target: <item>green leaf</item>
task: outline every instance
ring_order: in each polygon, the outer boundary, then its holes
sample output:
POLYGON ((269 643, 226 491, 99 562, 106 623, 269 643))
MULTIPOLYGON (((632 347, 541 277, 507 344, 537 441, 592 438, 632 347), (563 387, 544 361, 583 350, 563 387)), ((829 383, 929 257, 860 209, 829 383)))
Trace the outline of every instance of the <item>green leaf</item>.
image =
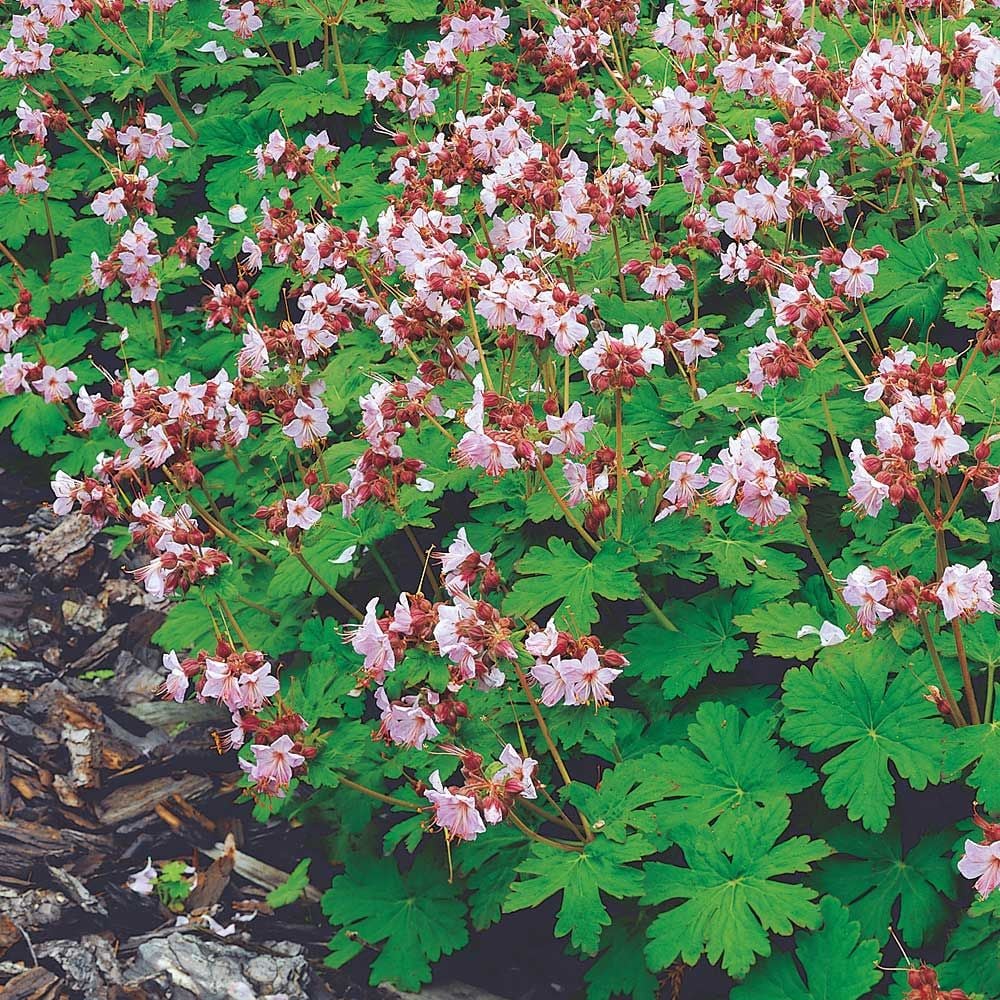
POLYGON ((823 765, 825 801, 832 807, 846 806, 849 819, 860 819, 867 829, 879 832, 885 829, 895 794, 890 765, 917 790, 940 781, 940 745, 943 723, 933 704, 924 699, 925 685, 903 659, 904 654, 888 639, 865 640, 857 635, 848 642, 825 650, 814 670, 796 668, 785 674, 783 703, 788 714, 781 734, 793 742, 817 752, 843 748, 823 765), (888 679, 893 663, 900 671, 890 683, 888 679))
POLYGON ((747 647, 732 619, 732 603, 715 590, 687 602, 669 601, 664 609, 667 616, 679 629, 665 641, 663 627, 649 614, 636 619, 637 624, 627 632, 622 652, 630 659, 629 673, 654 682, 662 678, 662 694, 669 699, 679 697, 698 685, 711 670, 729 673, 736 669, 747 647))
POLYGON ((666 969, 679 957, 690 966, 703 954, 734 977, 744 976, 759 956, 771 955, 769 932, 788 936, 796 926, 815 928, 822 921, 814 889, 777 880, 780 876, 809 871, 812 864, 831 853, 827 844, 801 835, 778 843, 788 824, 789 809, 786 804, 742 818, 733 837, 728 839, 690 829, 678 839, 688 867, 655 862, 646 865, 645 905, 679 900, 679 904, 656 917, 650 927, 646 953, 651 969, 666 969))
MULTIPOLYGON (((371 964, 369 981, 373 986, 388 980, 404 990, 416 990, 431 980, 431 965, 439 959, 465 946, 469 938, 465 920, 466 907, 457 896, 457 887, 443 878, 440 868, 427 857, 418 857, 411 869, 403 876, 390 858, 371 858, 355 856, 348 861, 346 873, 336 876, 323 898, 322 909, 333 925, 342 928, 341 937, 361 945, 379 946, 378 955, 371 964)), ((334 943, 328 963, 337 967, 350 959, 358 949, 334 943)))
POLYGON ((398 23, 405 23, 430 19, 436 16, 438 8, 438 0, 385 0, 385 12, 390 21, 398 23))
POLYGON ((588 817, 593 831, 618 842, 626 842, 630 829, 653 833, 657 824, 657 816, 645 807, 663 799, 673 785, 672 776, 662 760, 655 755, 647 755, 626 761, 603 773, 596 789, 582 783, 575 783, 570 786, 570 801, 588 817))
POLYGON ((724 841, 733 836, 743 820, 760 809, 788 809, 788 796, 799 792, 815 783, 816 775, 788 749, 780 747, 772 737, 778 720, 773 712, 766 712, 748 717, 735 706, 712 702, 701 706, 687 731, 690 746, 680 744, 664 747, 660 753, 672 787, 665 793, 664 815, 671 820, 671 828, 682 824, 703 830, 714 822, 713 834, 724 841))
POLYGON ((602 938, 602 951, 585 975, 587 985, 587 1000, 610 1000, 614 997, 630 997, 634 1000, 655 1000, 659 994, 658 978, 647 968, 644 954, 645 928, 643 923, 627 925, 617 917, 615 923, 604 931, 602 938))
POLYGON ((794 955, 786 952, 772 956, 752 970, 745 981, 731 992, 731 1000, 859 1000, 870 995, 870 990, 883 976, 875 966, 880 956, 879 944, 872 939, 863 940, 860 925, 851 920, 848 910, 828 895, 819 902, 824 924, 820 929, 808 933, 800 932, 795 937, 796 946, 794 955))
POLYGON ((647 851, 647 845, 639 838, 631 838, 628 844, 619 844, 602 837, 586 845, 583 851, 561 850, 542 844, 534 844, 532 854, 516 869, 522 878, 510 887, 510 893, 504 905, 504 912, 512 912, 537 906, 553 895, 561 893, 562 899, 554 931, 556 937, 570 936, 571 944, 586 954, 597 953, 602 927, 610 926, 611 920, 601 893, 617 898, 637 896, 642 892, 643 874, 639 869, 629 867, 629 863, 640 859, 647 851))
POLYGON ((1000 812, 1000 721, 987 724, 957 728, 947 734, 943 767, 946 775, 956 775, 974 763, 976 765, 966 779, 967 783, 976 790, 979 803, 989 812, 1000 812))
POLYGON ((838 853, 821 866, 813 880, 817 887, 836 896, 850 907, 852 917, 860 921, 863 934, 884 943, 888 939, 890 925, 895 928, 909 947, 917 948, 927 941, 948 917, 950 911, 949 900, 955 897, 956 883, 952 847, 955 832, 949 830, 923 837, 909 853, 904 855, 899 825, 893 822, 886 831, 877 835, 846 825, 824 836, 838 853))
POLYGON ((308 70, 294 77, 284 78, 266 87, 251 104, 254 110, 279 110, 288 124, 297 124, 321 113, 354 116, 364 107, 366 99, 364 94, 368 65, 345 65, 344 76, 348 89, 348 96, 344 95, 339 76, 331 78, 329 73, 321 68, 308 70))
POLYGON ((20 398, 19 411, 12 427, 12 438, 15 444, 28 454, 36 457, 44 455, 53 441, 62 433, 66 426, 66 419, 61 408, 55 404, 47 402, 39 396, 32 394, 27 394, 20 398))
POLYGON ((808 659, 816 649, 817 641, 813 636, 798 637, 798 632, 805 625, 811 625, 817 628, 822 624, 822 618, 811 605, 799 602, 778 601, 760 605, 752 609, 749 613, 737 616, 734 621, 743 631, 756 634, 757 638, 754 650, 758 656, 771 656, 799 661, 808 659))
POLYGON ((266 897, 267 904, 273 908, 278 908, 295 902, 302 896, 309 884, 308 874, 311 858, 307 858, 301 860, 290 874, 285 882, 269 892, 266 897))
POLYGON ((553 614, 559 626, 585 633, 598 619, 595 594, 613 600, 638 598, 640 594, 638 583, 631 569, 636 563, 635 556, 626 550, 607 545, 589 559, 578 554, 569 543, 557 538, 551 538, 547 549, 534 547, 514 566, 522 576, 516 583, 504 603, 505 613, 530 618, 549 605, 558 604, 553 614))

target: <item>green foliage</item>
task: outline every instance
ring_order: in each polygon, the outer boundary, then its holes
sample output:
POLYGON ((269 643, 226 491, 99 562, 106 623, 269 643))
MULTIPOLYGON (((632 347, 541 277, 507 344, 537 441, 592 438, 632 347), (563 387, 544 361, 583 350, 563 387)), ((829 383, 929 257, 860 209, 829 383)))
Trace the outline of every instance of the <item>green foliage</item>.
POLYGON ((468 939, 465 906, 457 896, 456 889, 441 879, 436 866, 427 858, 419 858, 406 874, 380 859, 357 857, 345 873, 336 877, 323 899, 323 910, 338 932, 332 941, 328 962, 335 967, 347 962, 367 946, 380 950, 371 965, 370 982, 375 985, 387 980, 395 982, 405 989, 416 989, 430 981, 430 966, 440 958, 464 946, 468 939))
POLYGON ((891 640, 861 644, 854 641, 846 652, 839 646, 826 653, 812 670, 801 666, 785 674, 783 704, 788 714, 781 733, 792 742, 819 752, 837 749, 837 753, 822 765, 824 798, 832 808, 846 806, 849 819, 861 821, 867 830, 884 831, 895 796, 893 769, 916 790, 940 779, 940 719, 931 703, 921 697, 925 687, 912 670, 907 670, 891 640), (889 680, 893 659, 901 672, 889 680))
POLYGON ((812 865, 832 852, 825 843, 802 835, 779 841, 788 824, 788 806, 779 806, 744 817, 734 825, 732 839, 724 839, 690 828, 677 836, 687 867, 657 862, 647 863, 643 903, 681 902, 660 914, 651 924, 646 954, 653 969, 664 969, 679 957, 689 965, 703 955, 736 977, 745 976, 758 957, 771 954, 770 933, 788 936, 796 926, 814 928, 822 921, 815 891, 803 885, 778 881, 778 877, 809 871, 812 865))
POLYGON ((609 926, 612 920, 602 896, 618 899, 638 896, 643 890, 643 872, 629 865, 648 853, 648 845, 639 837, 624 845, 602 837, 595 840, 580 851, 558 849, 542 844, 534 846, 531 855, 516 868, 521 878, 512 884, 504 908, 507 913, 537 906, 557 893, 561 900, 554 930, 556 937, 569 936, 571 944, 587 955, 598 951, 602 928, 609 926))
POLYGON ((847 909, 828 895, 819 903, 823 924, 818 930, 797 933, 794 955, 786 952, 772 956, 753 969, 744 983, 731 991, 732 1000, 859 1000, 870 995, 869 991, 881 978, 881 972, 875 967, 880 953, 878 942, 870 939, 863 940, 860 925, 851 920, 847 909))

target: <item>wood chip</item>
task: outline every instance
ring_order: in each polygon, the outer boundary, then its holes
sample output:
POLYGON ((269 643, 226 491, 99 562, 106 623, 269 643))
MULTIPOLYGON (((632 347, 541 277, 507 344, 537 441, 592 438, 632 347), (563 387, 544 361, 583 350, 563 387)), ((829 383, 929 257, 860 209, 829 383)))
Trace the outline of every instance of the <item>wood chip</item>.
POLYGON ((186 775, 179 778, 167 776, 155 778, 140 784, 122 785, 104 798, 97 808, 97 816, 101 823, 108 827, 116 827, 120 824, 154 812, 157 805, 175 794, 188 798, 197 798, 210 790, 213 784, 208 778, 198 775, 186 775))

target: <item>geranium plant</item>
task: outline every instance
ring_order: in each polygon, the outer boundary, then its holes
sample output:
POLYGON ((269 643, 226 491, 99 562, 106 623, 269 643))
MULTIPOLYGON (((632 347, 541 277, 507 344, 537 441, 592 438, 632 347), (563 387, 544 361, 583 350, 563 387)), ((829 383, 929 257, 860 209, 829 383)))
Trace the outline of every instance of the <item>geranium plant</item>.
POLYGON ((81 512, 112 533, 150 595, 166 600, 164 697, 219 702, 233 718, 219 744, 233 751, 258 814, 322 823, 338 872, 325 898, 333 966, 364 956, 372 979, 415 989, 476 930, 552 900, 556 945, 585 962, 588 997, 652 997, 701 962, 722 968, 736 1000, 887 995, 922 1000, 1000 995, 1000 759, 995 672, 1000 659, 992 572, 1000 518, 1000 217, 1000 51, 994 7, 965 0, 726 2, 361 0, 148 0, 21 0, 1 51, 6 136, 0 170, 2 424, 24 452, 53 461, 56 513, 81 512))

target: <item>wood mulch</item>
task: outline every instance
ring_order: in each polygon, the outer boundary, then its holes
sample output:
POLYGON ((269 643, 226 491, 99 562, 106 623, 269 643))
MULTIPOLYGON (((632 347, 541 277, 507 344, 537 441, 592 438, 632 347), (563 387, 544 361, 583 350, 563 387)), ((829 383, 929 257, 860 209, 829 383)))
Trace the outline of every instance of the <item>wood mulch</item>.
POLYGON ((309 831, 251 821, 248 806, 236 804, 234 758, 215 753, 212 731, 228 721, 215 707, 164 702, 155 695, 163 676, 161 657, 149 641, 164 616, 112 555, 110 539, 96 533, 84 517, 55 518, 37 491, 27 489, 0 502, 0 1000, 155 998, 250 1000, 263 996, 371 1000, 395 995, 358 984, 321 967, 329 932, 318 906, 320 891, 311 885, 300 902, 272 912, 264 897, 288 875, 280 865, 310 853, 309 831), (144 867, 148 859, 182 859, 199 871, 198 883, 180 915, 126 887, 128 876, 144 867), (220 927, 234 930, 223 937, 209 927, 208 916, 220 927))

